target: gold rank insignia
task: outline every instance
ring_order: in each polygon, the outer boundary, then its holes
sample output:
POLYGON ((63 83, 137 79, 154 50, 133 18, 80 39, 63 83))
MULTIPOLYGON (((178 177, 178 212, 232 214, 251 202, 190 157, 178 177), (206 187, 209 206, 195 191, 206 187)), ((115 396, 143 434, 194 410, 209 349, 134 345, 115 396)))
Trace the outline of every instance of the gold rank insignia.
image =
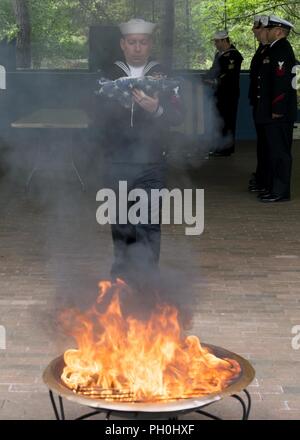
POLYGON ((263 63, 263 64, 267 64, 270 63, 270 59, 271 58, 268 57, 264 58, 263 63))

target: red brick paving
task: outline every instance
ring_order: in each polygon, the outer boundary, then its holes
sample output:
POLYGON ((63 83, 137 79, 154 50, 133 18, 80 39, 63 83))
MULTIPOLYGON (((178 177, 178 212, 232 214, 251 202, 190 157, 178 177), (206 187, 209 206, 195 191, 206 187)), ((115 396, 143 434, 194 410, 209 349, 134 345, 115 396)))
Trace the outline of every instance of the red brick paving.
MULTIPOLYGON (((235 351, 250 360, 256 370, 256 379, 249 388, 253 400, 252 419, 300 419, 300 351, 291 349, 292 327, 300 323, 300 156, 298 140, 294 148, 293 198, 291 202, 266 206, 258 202, 255 196, 246 191, 248 177, 254 168, 254 144, 241 143, 237 148, 237 154, 230 158, 217 158, 204 161, 189 174, 188 183, 205 190, 205 233, 199 237, 185 237, 182 227, 164 227, 161 264, 186 283, 184 290, 175 288, 173 294, 176 301, 193 311, 192 327, 187 331, 199 335, 202 340, 235 351)), ((90 190, 84 195, 70 176, 65 179, 48 180, 36 175, 41 183, 35 183, 30 193, 25 195, 20 179, 1 179, 0 185, 0 325, 5 326, 7 333, 7 350, 0 350, 0 419, 52 419, 53 415, 41 375, 48 362, 71 344, 66 338, 60 338, 55 319, 62 304, 88 304, 96 297, 98 280, 107 277, 111 258, 111 244, 109 228, 97 225, 95 219, 96 206, 95 199, 96 186, 90 185, 90 190), (44 193, 38 192, 39 185, 43 185, 44 193)), ((210 407, 218 415, 229 419, 240 417, 240 408, 236 402, 228 398, 210 407)), ((83 413, 83 408, 67 403, 67 415, 70 419, 83 413)), ((183 183, 182 169, 174 170, 169 182, 183 183)))

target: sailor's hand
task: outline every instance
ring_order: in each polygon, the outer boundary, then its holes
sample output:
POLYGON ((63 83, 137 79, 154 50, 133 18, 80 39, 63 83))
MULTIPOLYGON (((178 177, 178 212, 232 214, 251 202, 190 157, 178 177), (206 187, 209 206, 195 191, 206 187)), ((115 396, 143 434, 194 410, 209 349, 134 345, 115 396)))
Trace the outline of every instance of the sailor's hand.
POLYGON ((158 92, 154 93, 154 97, 147 96, 143 91, 138 89, 134 89, 132 93, 134 102, 136 103, 145 110, 151 113, 155 113, 159 107, 159 103, 158 92))

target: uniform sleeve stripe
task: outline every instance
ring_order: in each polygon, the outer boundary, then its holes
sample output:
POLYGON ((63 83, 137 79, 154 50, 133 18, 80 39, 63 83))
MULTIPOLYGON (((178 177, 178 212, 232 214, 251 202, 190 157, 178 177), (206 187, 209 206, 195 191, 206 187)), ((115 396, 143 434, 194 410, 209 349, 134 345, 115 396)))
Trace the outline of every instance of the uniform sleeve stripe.
POLYGON ((278 96, 272 101, 272 105, 274 105, 279 102, 283 100, 285 97, 285 93, 282 94, 278 96))

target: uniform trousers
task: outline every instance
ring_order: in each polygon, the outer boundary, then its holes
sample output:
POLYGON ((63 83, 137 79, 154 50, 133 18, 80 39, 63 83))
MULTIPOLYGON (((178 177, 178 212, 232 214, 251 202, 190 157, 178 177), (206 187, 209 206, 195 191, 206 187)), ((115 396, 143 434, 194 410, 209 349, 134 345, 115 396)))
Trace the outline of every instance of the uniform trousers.
POLYGON ((217 108, 221 117, 223 121, 222 134, 222 144, 218 151, 228 155, 235 152, 235 144, 236 126, 238 107, 238 98, 234 100, 231 98, 221 99, 217 99, 217 108))
POLYGON ((266 142, 266 159, 268 164, 269 176, 269 181, 268 188, 271 194, 282 197, 290 198, 290 187, 292 167, 292 153, 291 153, 293 138, 293 122, 283 122, 278 121, 263 125, 263 130, 266 142))
POLYGON ((255 123, 256 132, 257 136, 257 166, 255 175, 256 177, 256 184, 258 188, 265 189, 269 189, 271 185, 270 178, 270 170, 268 165, 267 148, 267 142, 265 133, 265 129, 264 125, 255 123))
MULTIPOLYGON (((128 194, 131 190, 138 189, 143 189, 148 197, 144 200, 138 200, 140 203, 148 205, 144 208, 148 210, 148 224, 131 224, 129 221, 125 224, 121 224, 118 210, 117 208, 116 224, 111 224, 111 229, 113 242, 114 258, 111 270, 112 278, 120 278, 130 281, 138 276, 149 275, 155 273, 158 269, 159 258, 160 254, 161 228, 160 222, 161 212, 158 213, 159 220, 159 224, 151 224, 151 189, 161 189, 165 187, 165 183, 166 167, 164 163, 150 164, 122 163, 111 163, 106 171, 104 180, 106 187, 113 189, 117 197, 117 207, 119 196, 119 181, 127 181, 128 194)), ((137 202, 127 202, 128 211, 137 202)), ((161 203, 159 209, 161 211, 161 203)))

